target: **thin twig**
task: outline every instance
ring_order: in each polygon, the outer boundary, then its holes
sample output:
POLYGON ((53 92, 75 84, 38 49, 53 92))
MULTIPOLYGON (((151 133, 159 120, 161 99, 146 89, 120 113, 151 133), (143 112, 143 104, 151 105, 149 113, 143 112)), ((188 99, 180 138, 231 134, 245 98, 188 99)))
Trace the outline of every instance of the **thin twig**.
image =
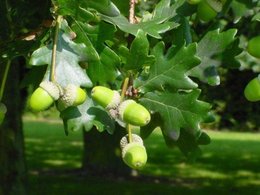
POLYGON ((51 67, 50 77, 50 81, 55 82, 55 76, 56 60, 56 56, 57 46, 59 31, 60 26, 61 22, 62 16, 58 15, 56 21, 55 33, 54 37, 53 46, 52 52, 51 67))
POLYGON ((3 97, 5 87, 8 74, 11 64, 11 60, 8 60, 6 65, 3 77, 1 84, 0 91, 0 103, 3 97))
POLYGON ((129 4, 130 2, 129 16, 129 22, 132 24, 136 23, 135 22, 135 8, 136 0, 130 0, 129 4))

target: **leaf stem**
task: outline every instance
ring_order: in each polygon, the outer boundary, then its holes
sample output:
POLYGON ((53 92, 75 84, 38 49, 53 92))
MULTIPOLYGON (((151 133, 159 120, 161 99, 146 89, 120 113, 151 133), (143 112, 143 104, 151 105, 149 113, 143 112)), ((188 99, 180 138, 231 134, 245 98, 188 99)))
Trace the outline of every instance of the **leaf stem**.
POLYGON ((55 33, 54 38, 52 51, 51 68, 50 77, 50 81, 55 82, 56 78, 55 80, 55 74, 56 62, 56 58, 57 44, 58 40, 59 30, 61 23, 62 16, 60 15, 58 15, 56 20, 55 33))
POLYGON ((7 78, 11 63, 11 60, 9 59, 6 64, 6 66, 3 77, 1 84, 0 91, 0 103, 3 97, 5 87, 7 78))

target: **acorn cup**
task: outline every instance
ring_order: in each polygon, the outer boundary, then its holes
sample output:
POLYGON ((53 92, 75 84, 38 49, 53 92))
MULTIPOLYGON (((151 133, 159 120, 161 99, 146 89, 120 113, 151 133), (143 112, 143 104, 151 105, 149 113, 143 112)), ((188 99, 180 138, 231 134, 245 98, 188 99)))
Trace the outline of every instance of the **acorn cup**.
POLYGON ((94 101, 98 103, 100 105, 108 110, 112 109, 116 109, 118 106, 120 102, 120 96, 119 92, 112 90, 106 87, 101 86, 97 86, 93 88, 91 92, 91 95, 94 101))
POLYGON ((140 104, 137 103, 133 100, 126 100, 120 104, 119 107, 119 115, 121 120, 132 125, 139 126, 143 126, 147 125, 150 121, 151 117, 149 112, 145 107, 140 104))
POLYGON ((29 104, 31 109, 36 112, 42 111, 50 107, 54 102, 55 101, 59 99, 60 95, 60 90, 58 86, 54 83, 50 81, 45 81, 41 82, 39 87, 34 91, 30 99, 29 104))
POLYGON ((140 169, 144 167, 147 161, 147 155, 145 147, 144 147, 142 139, 138 135, 134 134, 132 134, 133 142, 129 143, 127 137, 128 137, 127 135, 122 138, 120 142, 120 144, 122 151, 122 157, 124 162, 130 167, 134 169, 140 169))
POLYGON ((78 86, 72 84, 68 84, 63 91, 63 94, 58 102, 58 107, 62 108, 66 108, 70 106, 76 106, 80 105, 84 103, 87 97, 86 93, 83 89, 78 86))
POLYGON ((221 12, 222 8, 223 8, 224 0, 206 0, 208 4, 209 4, 211 8, 215 10, 217 12, 221 12))

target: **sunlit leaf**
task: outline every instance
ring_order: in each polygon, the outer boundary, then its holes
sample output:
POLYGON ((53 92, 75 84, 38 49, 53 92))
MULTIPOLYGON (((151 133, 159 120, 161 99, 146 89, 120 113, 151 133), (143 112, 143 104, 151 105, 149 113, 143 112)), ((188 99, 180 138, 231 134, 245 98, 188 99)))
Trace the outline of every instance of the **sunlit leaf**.
POLYGON ((148 78, 141 78, 136 81, 136 87, 140 88, 143 91, 163 90, 167 86, 174 89, 189 89, 196 88, 197 84, 190 79, 187 74, 187 71, 193 68, 200 63, 199 59, 195 56, 196 50, 196 44, 192 44, 187 47, 183 47, 179 50, 175 52, 174 48, 168 50, 165 56, 164 53, 164 49, 165 47, 162 41, 155 46, 152 53, 155 57, 155 63, 151 65, 149 72, 148 78))
MULTIPOLYGON (((70 84, 74 84, 80 86, 87 87, 91 87, 92 83, 85 71, 85 70, 80 67, 79 62, 88 60, 88 53, 85 52, 89 50, 85 46, 82 42, 81 44, 73 42, 70 38, 69 34, 64 33, 61 29, 58 37, 57 50, 56 55, 55 76, 56 80, 60 85, 64 87, 70 84)), ((52 52, 52 45, 44 46, 34 51, 31 57, 30 62, 31 65, 48 65, 44 80, 45 79, 49 79, 50 75, 51 66, 52 52)))

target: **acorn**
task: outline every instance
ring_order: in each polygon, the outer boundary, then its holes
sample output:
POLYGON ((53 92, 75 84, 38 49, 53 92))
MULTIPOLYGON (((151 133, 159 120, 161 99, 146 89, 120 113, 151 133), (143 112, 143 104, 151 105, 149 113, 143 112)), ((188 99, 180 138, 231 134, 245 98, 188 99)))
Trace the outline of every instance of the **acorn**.
MULTIPOLYGON (((208 22, 217 16, 217 12, 216 9, 215 9, 209 4, 207 0, 203 0, 198 4, 197 11, 198 18, 205 22, 208 22)), ((218 8, 217 6, 216 8, 218 8)))
POLYGON ((97 86, 93 88, 91 92, 91 97, 92 95, 93 100, 103 107, 109 110, 117 108, 120 102, 120 95, 118 91, 115 91, 110 89, 106 87, 101 86, 97 86))
POLYGON ((5 117, 6 111, 7 113, 7 109, 6 106, 2 103, 0 101, 0 125, 1 125, 5 117))
POLYGON ((260 35, 259 34, 258 36, 251 38, 248 43, 247 50, 249 54, 255 57, 260 59, 260 35))
POLYGON ((188 3, 194 5, 200 3, 201 0, 186 0, 188 3))
POLYGON ((29 102, 30 108, 34 111, 39 112, 37 111, 42 111, 50 107, 54 102, 55 101, 59 99, 60 95, 60 90, 58 86, 52 82, 50 81, 45 81, 41 82, 39 87, 34 91, 31 97, 29 102))
POLYGON ((151 117, 149 112, 145 107, 140 104, 137 103, 133 100, 126 100, 120 104, 119 107, 119 115, 121 120, 132 125, 139 126, 143 126, 147 125, 150 121, 151 117))
POLYGON ((57 103, 59 104, 61 103, 65 108, 71 106, 77 106, 81 104, 83 104, 87 97, 86 93, 83 89, 78 86, 71 84, 70 84, 65 87, 65 88, 59 102, 57 103))
POLYGON ((140 169, 144 167, 147 161, 147 155, 145 147, 141 144, 137 142, 132 142, 130 143, 129 143, 123 148, 122 153, 122 157, 124 162, 130 167, 134 169, 140 169))
POLYGON ((128 135, 125 136, 121 138, 120 142, 120 146, 122 151, 122 157, 124 162, 130 167, 134 169, 140 169, 145 166, 145 165, 147 161, 147 155, 145 147, 144 147, 142 138, 138 135, 136 134, 132 134, 132 141, 130 144, 128 140, 128 135))
POLYGON ((259 101, 260 101, 260 77, 256 77, 250 81, 246 86, 244 90, 244 95, 248 101, 254 102, 259 101))

